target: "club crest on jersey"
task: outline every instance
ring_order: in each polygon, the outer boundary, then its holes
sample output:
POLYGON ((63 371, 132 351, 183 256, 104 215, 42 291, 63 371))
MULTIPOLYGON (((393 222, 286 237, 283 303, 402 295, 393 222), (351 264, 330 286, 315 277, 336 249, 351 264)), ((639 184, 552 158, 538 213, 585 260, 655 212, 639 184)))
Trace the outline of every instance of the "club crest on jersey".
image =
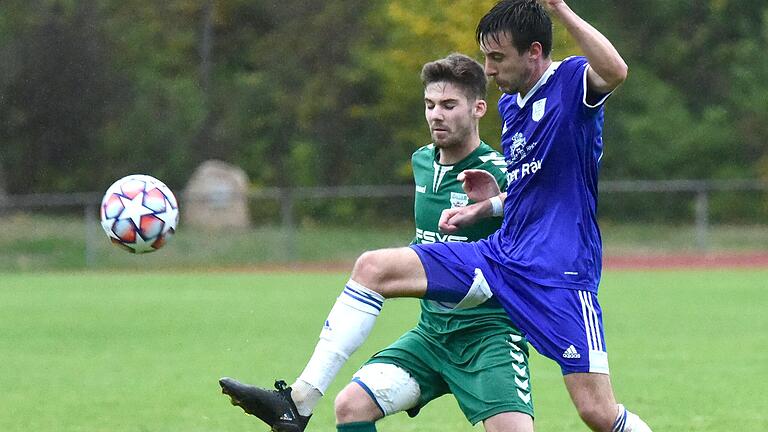
POLYGON ((518 132, 512 137, 511 152, 511 160, 509 163, 510 165, 515 163, 521 160, 526 156, 528 151, 527 146, 527 142, 525 137, 522 133, 518 132))
POLYGON ((461 193, 451 192, 450 200, 451 204, 451 208, 464 207, 468 204, 468 195, 461 193))
POLYGON ((532 106, 532 120, 537 122, 541 120, 545 112, 546 98, 542 98, 534 103, 532 106))

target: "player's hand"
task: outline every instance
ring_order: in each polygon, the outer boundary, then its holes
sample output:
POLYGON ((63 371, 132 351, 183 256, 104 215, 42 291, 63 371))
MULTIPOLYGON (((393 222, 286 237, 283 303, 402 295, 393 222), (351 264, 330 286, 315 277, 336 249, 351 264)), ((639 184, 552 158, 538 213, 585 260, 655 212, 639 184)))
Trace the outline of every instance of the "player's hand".
POLYGON ((468 206, 446 209, 442 211, 438 226, 440 232, 450 234, 454 233, 462 228, 473 224, 483 217, 482 212, 482 206, 477 203, 468 206))
POLYGON ((492 197, 500 194, 500 190, 496 179, 488 171, 482 170, 466 170, 458 174, 457 180, 462 182, 463 189, 471 201, 478 202, 483 201, 492 197))
POLYGON ((538 2, 547 12, 551 14, 554 13, 557 8, 558 7, 564 4, 566 2, 563 0, 538 0, 538 2))

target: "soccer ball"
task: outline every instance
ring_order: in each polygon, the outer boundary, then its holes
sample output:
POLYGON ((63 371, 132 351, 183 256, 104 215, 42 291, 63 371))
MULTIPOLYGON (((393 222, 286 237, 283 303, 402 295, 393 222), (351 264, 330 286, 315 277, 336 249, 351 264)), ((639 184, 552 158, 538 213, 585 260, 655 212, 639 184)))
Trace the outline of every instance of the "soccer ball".
POLYGON ((118 180, 109 187, 101 202, 101 225, 112 243, 132 253, 143 253, 152 252, 162 247, 175 232, 179 217, 178 205, 175 197, 169 188, 162 182, 148 175, 129 175, 118 180))

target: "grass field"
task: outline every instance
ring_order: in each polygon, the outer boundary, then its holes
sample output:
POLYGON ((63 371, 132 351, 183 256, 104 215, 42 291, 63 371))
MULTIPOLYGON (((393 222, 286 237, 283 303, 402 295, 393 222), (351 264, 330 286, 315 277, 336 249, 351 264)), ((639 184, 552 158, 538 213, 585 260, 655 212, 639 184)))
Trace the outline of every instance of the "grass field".
MULTIPOLYGON (((97 222, 87 225, 78 217, 55 217, 32 214, 0 215, 0 272, 65 270, 69 271, 87 269, 95 270, 120 269, 129 263, 139 265, 144 269, 160 270, 169 268, 180 269, 218 268, 222 267, 239 268, 265 264, 296 262, 346 262, 349 266, 362 251, 384 247, 401 246, 411 241, 414 227, 405 220, 402 225, 386 226, 301 226, 291 233, 286 233, 281 227, 260 226, 245 230, 208 231, 188 228, 182 224, 179 231, 162 251, 150 260, 129 256, 123 251, 111 245, 97 222)), ((630 255, 637 254, 768 253, 768 225, 740 226, 715 225, 710 227, 707 250, 698 249, 695 230, 692 225, 621 225, 603 224, 602 229, 605 256, 630 255)))
MULTIPOLYGON (((218 388, 217 377, 227 375, 268 386, 276 376, 291 381, 303 367, 329 308, 345 280, 345 275, 326 273, 136 273, 0 273, 0 430, 5 432, 52 431, 257 431, 266 429, 230 405, 218 388)), ((606 272, 601 290, 615 389, 621 401, 644 416, 656 431, 759 431, 768 429, 768 396, 763 388, 768 380, 768 270, 707 271, 606 272)), ((567 397, 558 369, 552 362, 535 354, 531 359, 538 431, 584 431, 567 397)), ((388 302, 369 341, 353 357, 329 391, 337 392, 365 357, 416 323, 417 301, 401 299, 388 302)), ((380 431, 450 431, 479 430, 468 425, 449 396, 429 405, 414 421, 401 414, 382 421, 380 431)), ((308 431, 333 431, 332 399, 322 401, 308 431)))

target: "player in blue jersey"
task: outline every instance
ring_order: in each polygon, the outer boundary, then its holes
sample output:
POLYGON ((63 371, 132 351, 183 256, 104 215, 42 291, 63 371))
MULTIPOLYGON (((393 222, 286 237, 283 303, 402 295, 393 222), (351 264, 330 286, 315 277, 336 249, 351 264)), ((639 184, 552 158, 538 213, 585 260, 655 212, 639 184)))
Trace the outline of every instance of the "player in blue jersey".
MULTIPOLYGON (((463 172, 465 189, 472 200, 501 199, 504 203, 505 220, 501 230, 484 242, 479 242, 468 248, 455 247, 449 251, 432 248, 416 249, 428 274, 428 289, 439 291, 444 278, 433 276, 457 265, 477 266, 485 274, 491 288, 537 350, 560 364, 568 391, 583 421, 596 431, 650 431, 649 427, 638 417, 616 403, 609 378, 608 360, 597 293, 601 272, 601 239, 596 217, 598 169, 602 153, 603 104, 611 93, 626 78, 627 66, 610 42, 594 28, 579 17, 561 0, 511 0, 498 3, 478 24, 476 36, 485 57, 486 74, 493 78, 504 93, 499 101, 499 112, 502 118, 502 145, 508 165, 508 189, 502 194, 481 171, 463 172), (552 36, 550 15, 559 19, 586 56, 555 62, 550 57, 552 36)), ((440 228, 448 232, 473 221, 478 216, 455 208, 444 213, 440 228)))
POLYGON ((244 409, 275 417, 276 430, 303 430, 306 425, 306 406, 314 404, 349 356, 367 338, 386 297, 415 297, 467 306, 479 305, 494 295, 537 351, 557 362, 563 371, 565 384, 581 418, 594 431, 627 432, 651 431, 643 421, 615 401, 608 373, 608 359, 597 292, 601 271, 601 241, 596 219, 598 169, 602 151, 603 105, 611 92, 625 80, 628 68, 614 47, 601 33, 578 16, 561 0, 512 0, 499 2, 482 18, 477 27, 477 39, 486 58, 486 72, 505 93, 498 102, 502 121, 502 145, 507 164, 509 188, 502 194, 492 176, 471 169, 459 175, 472 205, 445 211, 439 227, 447 233, 494 214, 504 213, 503 227, 487 239, 469 243, 438 243, 366 252, 357 259, 349 281, 327 318, 331 326, 323 330, 322 337, 293 391, 255 392, 223 382, 223 389, 244 409), (558 18, 585 55, 554 62, 551 58, 552 32, 550 15, 558 18))

